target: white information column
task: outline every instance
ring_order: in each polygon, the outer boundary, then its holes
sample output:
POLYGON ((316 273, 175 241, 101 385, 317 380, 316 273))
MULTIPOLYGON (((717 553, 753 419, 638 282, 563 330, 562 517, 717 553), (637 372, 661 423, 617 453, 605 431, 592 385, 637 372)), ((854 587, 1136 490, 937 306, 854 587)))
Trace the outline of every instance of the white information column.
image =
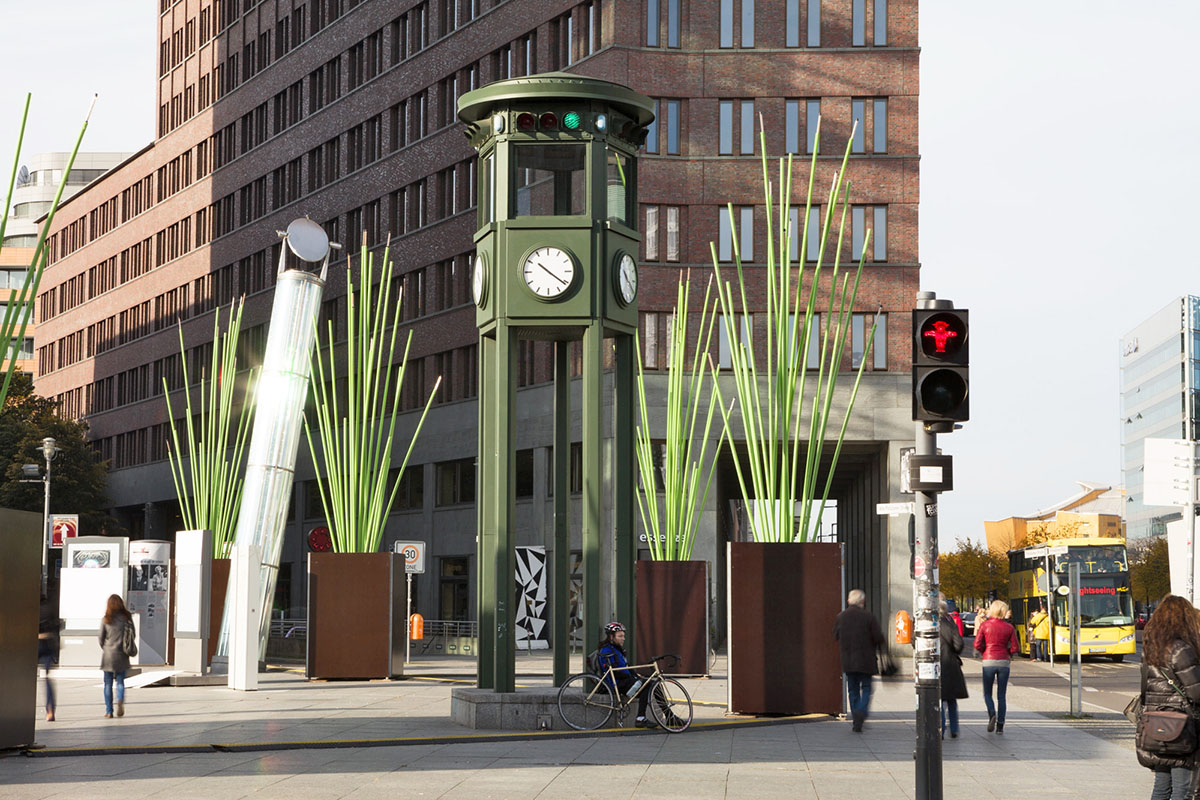
MULTIPOLYGON (((1148 506, 1176 506, 1182 509, 1185 539, 1183 553, 1177 553, 1177 548, 1168 546, 1172 574, 1178 574, 1177 563, 1182 560, 1184 575, 1183 596, 1195 604, 1195 577, 1196 567, 1195 532, 1197 443, 1192 441, 1148 438, 1144 440, 1144 482, 1143 505, 1148 506)), ((1177 591, 1173 581, 1172 591, 1177 591)))
POLYGON ((232 551, 230 575, 230 591, 235 600, 234 607, 235 613, 226 617, 230 625, 228 687, 237 690, 257 690, 258 678, 260 616, 263 599, 261 580, 262 548, 257 545, 236 545, 232 551))

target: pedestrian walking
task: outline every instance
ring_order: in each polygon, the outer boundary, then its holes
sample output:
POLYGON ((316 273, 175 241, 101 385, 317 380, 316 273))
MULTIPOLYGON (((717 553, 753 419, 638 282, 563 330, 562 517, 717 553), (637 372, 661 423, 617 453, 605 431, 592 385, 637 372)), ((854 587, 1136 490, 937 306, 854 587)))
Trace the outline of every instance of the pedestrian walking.
POLYGON ((963 647, 963 639, 947 612, 947 605, 944 595, 939 594, 939 630, 941 651, 942 736, 945 737, 947 717, 949 717, 950 738, 957 738, 959 730, 958 701, 969 696, 962 668, 961 654, 963 647))
POLYGON ((102 650, 101 667, 104 677, 105 718, 112 718, 114 714, 114 682, 116 697, 115 713, 118 718, 124 715, 125 676, 130 666, 130 650, 127 641, 137 639, 132 616, 119 595, 113 594, 108 599, 106 609, 99 632, 99 642, 102 650))
POLYGON ((61 622, 55 609, 49 598, 43 594, 41 598, 39 621, 38 648, 38 660, 44 675, 46 721, 54 721, 56 704, 53 682, 51 678, 51 670, 58 657, 61 622))
POLYGON ((871 695, 871 678, 877 671, 877 651, 885 642, 878 620, 865 608, 866 595, 862 590, 854 589, 848 593, 846 608, 836 618, 833 630, 834 638, 839 642, 842 670, 846 678, 853 732, 861 732, 868 713, 871 695))
POLYGON ((1049 616, 1045 609, 1039 606, 1038 610, 1030 618, 1032 633, 1031 657, 1036 660, 1049 661, 1048 647, 1049 639, 1049 616))
MULTIPOLYGON (((1167 594, 1144 627, 1141 675, 1142 701, 1143 711, 1179 711, 1195 716, 1200 697, 1200 624, 1195 608, 1183 597, 1167 594)), ((1162 756, 1137 747, 1138 762, 1154 771, 1154 779, 1151 800, 1185 800, 1192 797, 1196 787, 1196 753, 1179 757, 1162 756)))
POLYGON ((997 599, 989 605, 987 618, 977 629, 973 647, 981 654, 982 663, 984 700, 989 717, 987 731, 1003 734, 1006 711, 1006 693, 1011 667, 1011 657, 1019 648, 1018 635, 1013 625, 1005 619, 1010 612, 1007 603, 997 599), (996 698, 993 702, 993 685, 996 691, 996 698))

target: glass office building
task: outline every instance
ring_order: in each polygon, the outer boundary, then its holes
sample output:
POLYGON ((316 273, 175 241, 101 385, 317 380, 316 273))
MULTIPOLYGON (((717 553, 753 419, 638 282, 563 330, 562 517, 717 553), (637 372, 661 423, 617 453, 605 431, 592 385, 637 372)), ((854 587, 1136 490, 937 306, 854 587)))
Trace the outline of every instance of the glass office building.
POLYGON ((1180 518, 1180 509, 1168 506, 1146 506, 1143 501, 1144 468, 1144 442, 1148 438, 1197 440, 1200 436, 1200 403, 1197 398, 1200 381, 1200 297, 1188 295, 1174 300, 1122 338, 1120 359, 1122 468, 1128 499, 1125 516, 1128 537, 1132 539, 1165 533, 1165 522, 1180 518))

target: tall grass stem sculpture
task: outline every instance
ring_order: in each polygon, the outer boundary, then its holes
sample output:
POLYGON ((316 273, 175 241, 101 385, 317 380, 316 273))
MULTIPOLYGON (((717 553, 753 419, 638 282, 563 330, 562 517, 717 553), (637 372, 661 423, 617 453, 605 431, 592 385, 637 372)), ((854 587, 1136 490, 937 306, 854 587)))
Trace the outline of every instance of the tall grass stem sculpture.
POLYGON ((425 404, 396 476, 389 484, 396 425, 401 411, 402 392, 413 331, 407 331, 401 363, 393 369, 393 362, 400 333, 402 291, 392 301, 393 266, 389 260, 390 242, 381 257, 386 266, 376 281, 373 253, 369 252, 364 234, 357 285, 351 268, 347 269, 346 339, 344 348, 337 347, 333 320, 327 321, 325 347, 316 349, 311 381, 316 402, 315 421, 319 451, 313 435, 314 422, 306 415, 305 428, 335 552, 344 553, 368 553, 378 551, 390 509, 394 504, 410 455, 442 380, 439 375, 425 404), (337 349, 345 352, 345 396, 334 387, 337 349))
POLYGON ((822 488, 817 483, 845 346, 870 241, 869 231, 865 234, 856 270, 843 269, 841 258, 850 186, 845 179, 854 132, 847 143, 841 164, 832 181, 820 230, 809 231, 820 138, 818 121, 803 214, 800 254, 807 254, 809 236, 819 236, 819 253, 814 267, 792 266, 790 225, 792 158, 779 159, 780 199, 775 197, 766 154, 766 139, 760 123, 760 146, 767 225, 765 280, 765 352, 757 353, 753 335, 743 337, 741 317, 749 307, 747 285, 760 271, 744 271, 732 204, 728 206, 736 284, 725 278, 716 246, 710 243, 725 334, 729 345, 731 376, 740 413, 738 420, 724 407, 719 380, 713 383, 743 498, 755 503, 751 519, 754 539, 763 542, 807 541, 820 526, 844 438, 874 338, 875 326, 868 334, 822 488), (820 340, 814 379, 808 350, 817 320, 817 303, 822 272, 831 272, 823 330, 814 331, 820 340), (739 426, 746 449, 745 464, 733 446, 735 426, 739 426), (835 239, 831 270, 826 267, 831 237, 835 239), (807 430, 802 424, 804 411, 808 412, 807 430), (804 395, 811 381, 812 396, 804 395))

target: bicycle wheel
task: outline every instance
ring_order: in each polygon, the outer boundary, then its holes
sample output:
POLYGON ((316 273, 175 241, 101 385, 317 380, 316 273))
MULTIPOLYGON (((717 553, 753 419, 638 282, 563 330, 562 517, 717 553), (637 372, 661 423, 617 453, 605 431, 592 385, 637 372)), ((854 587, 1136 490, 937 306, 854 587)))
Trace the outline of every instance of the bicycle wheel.
POLYGON ((610 687, 594 674, 588 673, 580 673, 570 677, 562 686, 558 694, 558 706, 561 718, 571 728, 578 730, 593 730, 604 726, 609 719, 616 705, 613 693, 610 687))
POLYGON ((693 713, 692 701, 683 685, 673 678, 659 678, 651 688, 650 705, 653 713, 662 728, 672 733, 679 733, 687 729, 692 721, 693 713))

